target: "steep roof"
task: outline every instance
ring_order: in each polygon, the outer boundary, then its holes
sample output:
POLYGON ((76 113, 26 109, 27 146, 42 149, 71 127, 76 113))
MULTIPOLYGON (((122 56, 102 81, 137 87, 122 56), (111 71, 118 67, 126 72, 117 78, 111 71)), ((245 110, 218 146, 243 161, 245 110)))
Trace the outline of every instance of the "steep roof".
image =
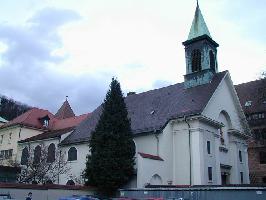
POLYGON ((197 5, 194 17, 187 40, 190 40, 196 38, 200 36, 207 35, 211 38, 210 32, 209 31, 202 14, 198 4, 197 5))
POLYGON ((245 113, 248 114, 252 113, 265 112, 266 110, 266 79, 260 79, 262 80, 258 80, 245 83, 237 85, 235 87, 240 100, 240 102, 245 113))
MULTIPOLYGON (((187 89, 184 88, 184 83, 180 83, 138 94, 134 94, 126 97, 125 100, 128 111, 129 117, 131 120, 131 127, 134 135, 135 135, 147 132, 161 131, 170 119, 181 117, 185 115, 192 115, 199 114, 202 112, 212 95, 223 78, 227 74, 227 70, 216 74, 215 75, 210 83, 187 89)), ((91 133, 95 128, 96 126, 102 111, 102 107, 100 105, 96 110, 91 113, 90 117, 81 122, 69 136, 61 142, 61 145, 88 141, 91 133)))
POLYGON ((43 125, 39 119, 48 116, 50 119, 49 126, 46 128, 51 129, 52 127, 52 126, 56 119, 54 117, 52 113, 51 113, 47 110, 45 110, 37 108, 33 108, 19 116, 5 124, 0 128, 8 127, 19 124, 36 128, 41 129, 45 128, 43 126, 43 125))
POLYGON ((55 115, 56 118, 59 119, 67 119, 65 118, 75 117, 75 115, 68 101, 66 100, 68 99, 66 99, 62 106, 60 108, 55 115))

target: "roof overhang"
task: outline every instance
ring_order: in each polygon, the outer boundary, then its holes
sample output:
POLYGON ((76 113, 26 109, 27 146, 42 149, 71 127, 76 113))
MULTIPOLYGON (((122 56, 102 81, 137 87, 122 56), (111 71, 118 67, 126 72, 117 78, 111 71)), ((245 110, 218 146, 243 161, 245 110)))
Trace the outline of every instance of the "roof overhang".
POLYGON ((205 35, 200 36, 189 40, 184 41, 182 44, 185 46, 189 45, 198 41, 205 40, 209 41, 210 43, 216 47, 220 47, 218 46, 220 45, 213 40, 209 36, 205 34, 205 35))

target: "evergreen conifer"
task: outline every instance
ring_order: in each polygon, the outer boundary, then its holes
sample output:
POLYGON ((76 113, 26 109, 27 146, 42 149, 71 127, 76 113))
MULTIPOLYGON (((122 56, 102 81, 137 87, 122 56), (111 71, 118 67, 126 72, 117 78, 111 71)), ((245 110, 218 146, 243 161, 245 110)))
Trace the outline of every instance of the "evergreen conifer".
POLYGON ((113 78, 109 90, 106 95, 106 97, 102 106, 102 113, 94 132, 92 133, 89 144, 91 155, 87 156, 86 168, 84 172, 85 177, 87 180, 87 184, 96 186, 101 194, 108 196, 113 195, 116 190, 128 182, 134 173, 134 164, 135 146, 133 141, 131 127, 125 102, 121 91, 120 84, 117 80, 113 78))

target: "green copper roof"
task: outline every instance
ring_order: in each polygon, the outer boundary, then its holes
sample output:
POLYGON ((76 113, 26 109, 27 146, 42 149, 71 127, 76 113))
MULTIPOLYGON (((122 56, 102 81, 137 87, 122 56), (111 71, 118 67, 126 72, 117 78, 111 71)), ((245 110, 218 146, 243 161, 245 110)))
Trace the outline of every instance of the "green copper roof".
POLYGON ((197 5, 194 17, 191 28, 189 33, 188 40, 190 40, 197 37, 204 35, 208 35, 211 39, 211 36, 207 26, 205 22, 202 14, 198 4, 197 5))

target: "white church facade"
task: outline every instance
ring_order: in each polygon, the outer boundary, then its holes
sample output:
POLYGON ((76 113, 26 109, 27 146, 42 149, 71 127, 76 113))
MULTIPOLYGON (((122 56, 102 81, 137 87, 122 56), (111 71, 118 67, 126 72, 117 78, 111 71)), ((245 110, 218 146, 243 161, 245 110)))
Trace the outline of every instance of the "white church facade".
MULTIPOLYGON (((199 6, 197 6, 194 19, 191 28, 188 39, 184 42, 186 58, 186 69, 185 82, 137 94, 129 95, 125 98, 136 148, 136 173, 135 177, 128 186, 142 188, 149 184, 154 185, 209 185, 232 184, 249 184, 249 177, 247 143, 249 136, 249 130, 246 119, 228 71, 218 72, 217 57, 217 50, 218 44, 212 39, 202 15, 199 6)), ((85 169, 86 155, 90 153, 88 145, 90 135, 96 126, 102 111, 100 106, 86 119, 77 126, 74 131, 67 135, 57 146, 66 156, 71 147, 76 149, 77 158, 68 163, 71 168, 71 173, 78 177, 82 176, 83 169, 85 169)), ((59 184, 65 184, 69 181, 69 177, 62 177, 59 184)))
MULTIPOLYGON (((249 130, 246 119, 228 71, 218 73, 217 56, 217 50, 218 44, 211 37, 198 5, 188 38, 184 43, 186 56, 186 71, 185 82, 138 94, 132 94, 126 97, 125 100, 128 110, 136 147, 136 176, 129 187, 143 187, 148 184, 197 185, 242 184, 249 184, 249 176, 247 146, 247 140, 249 136, 249 130)), ((78 149, 87 144, 91 131, 95 128, 101 112, 101 107, 98 107, 89 118, 81 123, 61 144, 64 148, 70 145, 75 145, 78 149)), ((85 161, 80 159, 79 163, 85 167, 85 161)))

